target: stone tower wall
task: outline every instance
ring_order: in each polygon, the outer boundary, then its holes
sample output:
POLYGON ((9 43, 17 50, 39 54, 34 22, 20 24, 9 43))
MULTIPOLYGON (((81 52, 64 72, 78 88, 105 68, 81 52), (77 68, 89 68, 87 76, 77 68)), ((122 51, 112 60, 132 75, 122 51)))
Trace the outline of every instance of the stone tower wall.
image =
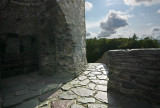
MULTIPOLYGON (((5 54, 8 49, 17 49, 11 52, 13 57, 18 56, 17 58, 24 59, 19 62, 22 62, 23 66, 20 70, 24 73, 32 70, 39 69, 40 73, 44 75, 62 75, 70 77, 74 77, 79 74, 83 70, 84 70, 86 65, 85 40, 85 14, 84 1, 82 0, 22 0, 1 0, 0 5, 0 40, 4 43, 4 47, 2 44, 1 46, 5 50, 1 50, 1 54, 4 54, 0 58, 9 59, 5 54), (12 42, 13 36, 14 38, 12 42)), ((2 60, 0 64, 3 64, 2 60)))

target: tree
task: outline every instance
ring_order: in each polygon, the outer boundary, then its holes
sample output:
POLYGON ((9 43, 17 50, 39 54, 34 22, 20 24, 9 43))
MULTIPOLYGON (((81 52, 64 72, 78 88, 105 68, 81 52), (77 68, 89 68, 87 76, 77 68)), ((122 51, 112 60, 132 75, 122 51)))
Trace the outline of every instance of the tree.
POLYGON ((120 49, 126 49, 143 48, 156 48, 160 47, 160 46, 157 40, 150 37, 147 37, 143 39, 138 40, 138 38, 136 34, 134 34, 132 38, 122 38, 106 39, 107 38, 99 39, 95 39, 97 38, 91 39, 87 39, 86 42, 87 48, 86 46, 87 52, 87 59, 89 63, 97 61, 98 59, 102 57, 105 52, 109 50, 120 49))
POLYGON ((137 40, 138 38, 136 34, 134 33, 133 37, 132 38, 133 40, 137 40))

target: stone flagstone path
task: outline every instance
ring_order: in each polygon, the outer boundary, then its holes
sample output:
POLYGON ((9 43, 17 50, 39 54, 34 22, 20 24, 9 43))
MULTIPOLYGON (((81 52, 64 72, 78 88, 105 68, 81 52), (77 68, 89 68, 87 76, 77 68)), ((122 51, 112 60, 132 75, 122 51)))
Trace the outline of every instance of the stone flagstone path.
POLYGON ((110 91, 112 92, 107 91, 107 84, 109 80, 108 76, 107 78, 108 71, 106 70, 106 66, 103 64, 97 63, 91 64, 90 63, 88 69, 77 78, 67 83, 63 86, 62 85, 61 90, 59 90, 51 96, 53 98, 48 98, 48 100, 44 102, 36 108, 159 108, 159 106, 153 106, 150 104, 144 101, 139 100, 134 98, 131 98, 121 94, 114 92, 110 91), (108 93, 108 97, 107 95, 108 93))
POLYGON ((109 79, 107 76, 107 72, 103 64, 90 64, 87 70, 83 73, 77 78, 65 84, 65 85, 61 87, 61 90, 59 90, 55 93, 52 95, 55 95, 54 98, 48 100, 40 105, 39 104, 39 108, 79 108, 107 108, 108 99, 107 96, 107 84, 109 79))
MULTIPOLYGON (((59 77, 58 78, 46 77, 37 76, 37 74, 33 75, 31 74, 32 77, 28 76, 23 76, 19 81, 23 84, 17 85, 15 85, 20 83, 15 83, 11 85, 12 89, 7 89, 6 85, 4 85, 4 90, 1 90, 2 95, 6 96, 5 97, 5 101, 3 105, 8 108, 7 105, 12 105, 19 102, 23 102, 21 104, 17 104, 17 106, 9 107, 10 108, 160 108, 160 104, 159 106, 154 106, 150 103, 136 98, 134 97, 129 97, 125 95, 116 92, 112 90, 108 90, 107 87, 108 81, 109 81, 107 68, 106 65, 99 63, 91 63, 85 72, 84 72, 76 78, 61 86, 63 82, 61 81, 63 80, 67 82, 68 79, 64 79, 59 77), (27 97, 33 97, 28 100, 25 100, 25 98, 29 98, 27 97), (5 91, 10 94, 5 94, 5 91), (42 95, 39 95, 43 93, 46 93, 42 95)), ((13 79, 13 81, 17 81, 18 80, 13 79)), ((3 84, 7 84, 9 83, 5 83, 3 84)), ((1 89, 3 88, 2 86, 1 89)))

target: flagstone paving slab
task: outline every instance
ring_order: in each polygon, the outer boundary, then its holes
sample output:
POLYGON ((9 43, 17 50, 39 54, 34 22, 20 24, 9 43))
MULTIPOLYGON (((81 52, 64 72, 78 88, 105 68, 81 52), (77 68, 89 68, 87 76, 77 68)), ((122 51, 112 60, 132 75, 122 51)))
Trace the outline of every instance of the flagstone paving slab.
POLYGON ((77 98, 77 94, 76 96, 73 92, 69 91, 70 92, 63 93, 58 97, 61 99, 65 99, 72 100, 77 98))
POLYGON ((102 91, 107 92, 107 86, 102 85, 98 85, 94 88, 97 90, 98 90, 102 91))
POLYGON ((75 103, 75 100, 58 100, 54 102, 52 102, 51 108, 67 108, 71 106, 71 105, 75 103))
POLYGON ((101 75, 103 73, 99 72, 91 72, 92 74, 97 75, 101 75))
POLYGON ((96 80, 96 77, 94 76, 88 78, 91 80, 96 80))
POLYGON ((69 83, 72 85, 78 84, 80 82, 77 78, 72 81, 69 83))
POLYGON ((81 81, 86 79, 88 77, 84 76, 80 76, 78 79, 81 81))
POLYGON ((80 87, 76 87, 78 88, 73 88, 72 91, 76 94, 80 96, 84 96, 88 97, 89 96, 94 96, 92 95, 96 92, 89 89, 80 87))
POLYGON ((90 73, 90 71, 85 71, 84 74, 86 75, 90 73))
POLYGON ((91 73, 87 74, 87 77, 95 77, 95 75, 96 74, 91 73))
POLYGON ((90 83, 89 83, 88 87, 93 90, 95 88, 96 84, 90 83))
POLYGON ((92 80, 90 81, 96 84, 103 85, 107 85, 108 81, 104 80, 92 80))
POLYGON ((108 77, 105 75, 97 75, 98 79, 102 80, 106 80, 108 77))
POLYGON ((88 84, 90 82, 89 79, 85 79, 87 80, 82 81, 78 84, 83 85, 84 85, 84 86, 88 84))
POLYGON ((83 103, 94 103, 95 101, 95 99, 93 98, 80 98, 79 97, 78 102, 83 103))
POLYGON ((63 85, 61 89, 65 91, 66 91, 73 87, 70 83, 65 84, 64 87, 63 85))
POLYGON ((88 108, 108 108, 108 106, 103 104, 88 104, 88 108))
POLYGON ((86 108, 84 106, 76 104, 74 104, 70 107, 73 108, 86 108))
POLYGON ((107 103, 108 103, 107 92, 103 92, 99 91, 98 92, 94 97, 100 101, 107 103))

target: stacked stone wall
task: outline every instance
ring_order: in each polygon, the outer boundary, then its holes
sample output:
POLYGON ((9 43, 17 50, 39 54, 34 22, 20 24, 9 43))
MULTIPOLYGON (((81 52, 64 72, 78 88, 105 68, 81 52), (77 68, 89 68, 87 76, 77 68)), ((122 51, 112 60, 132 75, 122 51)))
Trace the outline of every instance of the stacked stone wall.
POLYGON ((160 103, 160 49, 135 49, 131 50, 112 50, 105 53, 104 58, 108 58, 104 61, 108 66, 109 72, 109 83, 108 85, 110 89, 115 89, 125 94, 131 95, 142 98, 151 102, 160 103))
MULTIPOLYGON (((44 75, 58 75, 63 76, 74 77, 83 71, 86 67, 87 61, 86 62, 85 43, 85 4, 84 0, 27 0, 29 1, 23 0, 1 0, 0 5, 0 20, 0 41, 3 41, 5 44, 5 46, 10 46, 10 50, 16 48, 16 49, 9 53, 18 53, 17 57, 24 58, 23 62, 23 66, 25 72, 30 70, 26 68, 26 63, 30 63, 30 65, 35 62, 31 60, 24 59, 33 56, 32 54, 28 54, 27 51, 34 52, 34 54, 37 58, 36 62, 37 62, 40 73, 44 75), (9 41, 7 39, 9 33, 9 35, 13 34, 17 36, 17 37, 9 41), (24 49, 21 53, 20 49, 24 49), (31 37, 33 39, 28 39, 31 37)), ((6 47, 4 48, 1 44, 6 54, 6 47)))

